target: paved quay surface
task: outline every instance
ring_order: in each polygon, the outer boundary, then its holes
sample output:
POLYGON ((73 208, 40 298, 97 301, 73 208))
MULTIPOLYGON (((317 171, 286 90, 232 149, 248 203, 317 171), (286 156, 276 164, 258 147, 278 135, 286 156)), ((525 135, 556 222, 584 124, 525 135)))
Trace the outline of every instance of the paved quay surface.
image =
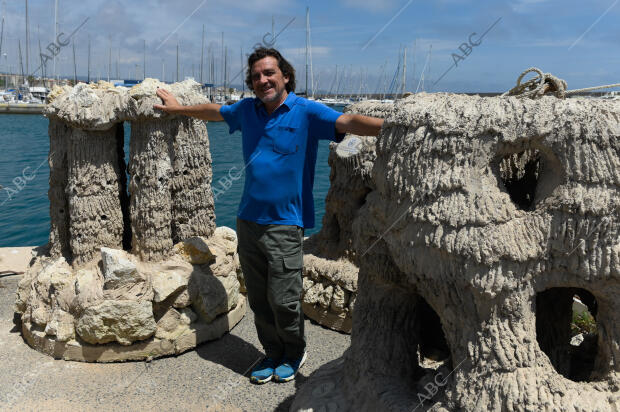
POLYGON ((32 252, 35 247, 7 247, 5 248, 0 248, 0 275, 11 272, 19 274, 25 272, 32 257, 32 252))
POLYGON ((94 364, 56 360, 27 346, 13 320, 13 306, 19 275, 0 275, 0 411, 136 411, 147 410, 168 411, 206 411, 210 404, 233 405, 245 411, 288 411, 296 389, 308 376, 322 365, 341 356, 350 343, 350 336, 326 329, 307 320, 305 325, 308 344, 308 360, 301 369, 295 381, 283 384, 271 382, 260 386, 251 384, 244 374, 262 355, 253 322, 253 315, 249 308, 245 317, 230 333, 218 340, 206 343, 177 357, 156 359, 149 363, 133 362, 106 364, 94 364))

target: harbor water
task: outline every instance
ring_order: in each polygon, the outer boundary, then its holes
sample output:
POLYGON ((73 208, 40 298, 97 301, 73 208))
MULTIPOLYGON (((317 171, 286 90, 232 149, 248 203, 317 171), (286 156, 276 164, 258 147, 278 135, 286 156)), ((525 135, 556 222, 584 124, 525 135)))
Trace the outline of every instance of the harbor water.
MULTIPOLYGON (((0 115, 0 197, 0 247, 42 245, 47 243, 50 229, 49 202, 47 195, 49 182, 49 168, 47 160, 49 151, 48 120, 41 115, 0 115)), ((212 122, 207 124, 213 167, 213 188, 217 196, 215 203, 216 219, 217 225, 235 228, 236 214, 243 189, 243 176, 234 181, 230 176, 237 178, 244 165, 241 147, 241 132, 229 134, 227 125, 223 122, 212 122)), ((318 153, 314 189, 314 198, 316 227, 305 232, 308 236, 320 230, 329 183, 330 170, 327 161, 329 150, 329 141, 320 141, 318 153)), ((128 161, 130 128, 125 124, 125 154, 128 161)))

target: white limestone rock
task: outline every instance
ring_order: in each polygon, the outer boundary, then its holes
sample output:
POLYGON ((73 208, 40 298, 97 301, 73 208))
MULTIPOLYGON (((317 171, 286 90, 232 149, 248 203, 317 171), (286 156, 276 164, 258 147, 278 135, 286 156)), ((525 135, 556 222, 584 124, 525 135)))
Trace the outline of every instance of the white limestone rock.
POLYGON ((154 302, 158 303, 163 301, 173 294, 178 292, 187 287, 191 273, 193 269, 191 265, 185 266, 177 265, 179 266, 166 265, 159 270, 152 272, 152 283, 154 295, 154 302))
POLYGON ((52 312, 51 318, 45 329, 45 333, 48 335, 55 336, 57 341, 62 342, 66 342, 75 338, 75 319, 71 314, 61 309, 57 309, 52 312))
POLYGON ((215 256, 209 245, 209 239, 202 237, 193 237, 183 240, 185 241, 179 243, 174 246, 174 251, 179 255, 192 264, 210 264, 215 260, 215 256))
POLYGON ((94 344, 101 344, 116 341, 123 345, 130 345, 132 342, 147 339, 155 333, 156 325, 153 315, 152 303, 148 301, 134 301, 106 300, 101 303, 87 308, 78 320, 76 328, 77 333, 84 341, 94 344))
POLYGON ((189 330, 189 325, 197 319, 197 315, 189 308, 178 310, 170 307, 161 318, 157 322, 157 329, 155 333, 156 338, 174 341, 189 330))
POLYGON ((50 319, 50 309, 44 306, 40 306, 32 309, 30 318, 31 322, 39 326, 44 327, 47 325, 50 319))
POLYGON ((103 267, 104 285, 104 289, 114 289, 146 281, 144 275, 140 274, 135 263, 131 261, 127 253, 121 250, 102 247, 101 252, 103 267))
POLYGON ((73 306, 80 312, 86 308, 95 304, 104 299, 104 295, 103 288, 104 284, 103 277, 99 272, 93 269, 81 269, 76 272, 75 286, 76 296, 73 306))

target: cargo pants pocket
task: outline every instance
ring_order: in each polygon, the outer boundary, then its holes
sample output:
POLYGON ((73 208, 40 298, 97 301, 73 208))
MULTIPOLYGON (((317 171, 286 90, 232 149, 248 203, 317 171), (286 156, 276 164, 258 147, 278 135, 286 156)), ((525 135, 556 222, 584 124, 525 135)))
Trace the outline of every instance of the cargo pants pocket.
POLYGON ((271 275, 269 291, 272 295, 273 301, 278 304, 286 304, 300 301, 303 287, 302 276, 303 258, 303 254, 300 250, 299 252, 288 256, 283 256, 275 261, 271 275))

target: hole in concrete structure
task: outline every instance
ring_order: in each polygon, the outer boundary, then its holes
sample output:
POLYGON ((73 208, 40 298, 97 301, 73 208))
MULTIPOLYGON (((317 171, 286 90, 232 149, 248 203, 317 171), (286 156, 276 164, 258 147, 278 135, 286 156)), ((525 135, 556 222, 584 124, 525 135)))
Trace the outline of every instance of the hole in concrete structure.
MULTIPOLYGON (((124 250, 131 250, 131 241, 132 235, 130 217, 130 202, 128 190, 129 182, 129 176, 127 173, 127 150, 126 152, 127 143, 125 138, 126 134, 124 123, 118 123, 116 131, 117 157, 120 179, 121 189, 120 187, 119 198, 123 220, 123 224, 122 245, 124 250)), ((102 216, 102 220, 106 220, 107 216, 102 216)))
POLYGON ((532 208, 537 185, 540 174, 541 163, 541 159, 539 151, 535 149, 528 149, 518 153, 514 153, 504 156, 501 160, 499 165, 500 175, 502 181, 513 203, 523 210, 529 210, 532 208))
POLYGON ((422 366, 434 362, 442 362, 447 361, 450 357, 450 350, 443 331, 440 317, 424 299, 420 296, 420 301, 417 307, 418 318, 418 322, 420 329, 419 359, 422 366))
POLYGON ((368 194, 372 191, 372 189, 368 187, 365 187, 364 190, 364 194, 358 200, 357 206, 360 208, 366 203, 368 194))
POLYGON ((105 215, 101 215, 101 220, 107 220, 107 216, 105 215))
POLYGON ((580 288, 556 287, 538 293, 536 299, 536 328, 537 340, 541 348, 549 358, 556 371, 566 378, 575 381, 591 381, 590 376, 594 369, 596 356, 598 351, 598 337, 596 317, 597 311, 597 303, 595 298, 589 291, 580 288))

